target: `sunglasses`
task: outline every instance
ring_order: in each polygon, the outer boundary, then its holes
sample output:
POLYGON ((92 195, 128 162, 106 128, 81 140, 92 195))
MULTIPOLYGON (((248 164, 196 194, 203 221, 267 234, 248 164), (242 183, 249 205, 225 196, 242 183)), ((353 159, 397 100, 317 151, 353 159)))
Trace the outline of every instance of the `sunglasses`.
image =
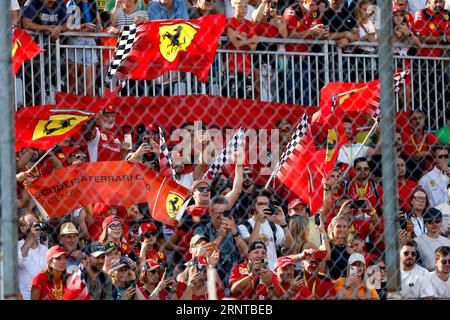
POLYGON ((200 187, 196 188, 197 191, 202 192, 207 191, 205 192, 210 192, 210 187, 200 187))
POLYGON ((404 250, 403 255, 406 257, 411 255, 412 257, 416 257, 417 253, 418 252, 412 251, 405 251, 404 250))
POLYGON ((424 202, 428 199, 425 197, 419 197, 415 196, 412 198, 418 201, 424 202))
POLYGON ((386 270, 386 266, 378 266, 380 270, 381 271, 385 271, 386 270))
POLYGON ((431 224, 438 224, 442 223, 442 219, 433 219, 431 220, 424 220, 424 223, 431 224))
POLYGON ((448 154, 444 154, 442 155, 438 155, 437 158, 440 159, 448 159, 449 157, 449 155, 448 154))
POLYGON ((148 232, 144 234, 143 233, 143 237, 149 238, 153 236, 156 236, 157 234, 152 232, 148 232))
POLYGON ((122 225, 120 224, 110 224, 108 227, 108 228, 113 229, 121 229, 122 227, 122 225))
POLYGON ((442 265, 445 265, 450 264, 450 260, 448 259, 442 259, 441 262, 442 265))

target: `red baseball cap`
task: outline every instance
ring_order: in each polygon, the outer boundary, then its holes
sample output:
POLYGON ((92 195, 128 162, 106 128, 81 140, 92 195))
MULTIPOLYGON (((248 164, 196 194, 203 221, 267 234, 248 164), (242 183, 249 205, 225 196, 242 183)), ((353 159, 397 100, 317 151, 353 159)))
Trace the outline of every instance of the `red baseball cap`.
POLYGON ((152 259, 148 259, 142 264, 141 268, 141 272, 145 272, 148 270, 154 270, 163 266, 156 261, 152 259))
POLYGON ((307 257, 311 259, 318 260, 324 260, 327 254, 327 251, 325 250, 317 250, 311 254, 307 254, 303 257, 305 258, 307 257))
POLYGON ((157 231, 157 228, 155 224, 151 222, 146 222, 148 223, 141 224, 138 231, 138 235, 140 236, 146 233, 151 233, 157 231))
POLYGON ((111 216, 106 217, 103 221, 102 226, 103 229, 106 229, 111 223, 116 222, 122 223, 117 217, 111 216))
POLYGON ((48 262, 52 260, 50 259, 57 258, 63 255, 67 255, 67 252, 60 246, 58 245, 54 245, 56 246, 53 246, 47 251, 46 256, 47 262, 48 262))
POLYGON ((158 127, 153 124, 148 124, 146 128, 147 131, 159 132, 159 131, 158 127))
POLYGON ((284 268, 290 265, 295 265, 295 264, 294 260, 286 256, 282 256, 277 259, 274 266, 274 271, 275 271, 279 268, 284 268))
POLYGON ((102 114, 109 113, 118 113, 117 109, 113 106, 112 105, 108 105, 102 109, 102 114))
POLYGON ((296 198, 296 199, 290 201, 288 205, 288 209, 291 209, 300 204, 304 205, 302 206, 307 206, 307 204, 301 199, 300 198, 296 198))

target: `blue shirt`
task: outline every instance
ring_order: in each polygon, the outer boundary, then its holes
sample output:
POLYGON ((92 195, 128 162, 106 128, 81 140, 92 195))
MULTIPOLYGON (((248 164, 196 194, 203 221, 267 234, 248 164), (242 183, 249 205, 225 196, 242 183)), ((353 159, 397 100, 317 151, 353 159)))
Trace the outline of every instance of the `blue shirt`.
POLYGON ((52 7, 48 7, 45 5, 43 0, 33 0, 29 5, 25 7, 24 11, 23 16, 29 19, 34 23, 42 25, 61 25, 65 23, 67 19, 66 12, 67 14, 65 0, 57 0, 52 7))
POLYGON ((149 19, 152 20, 158 20, 179 19, 183 19, 188 20, 189 16, 187 10, 184 0, 173 0, 172 8, 170 14, 166 7, 156 0, 149 3, 148 9, 149 19))

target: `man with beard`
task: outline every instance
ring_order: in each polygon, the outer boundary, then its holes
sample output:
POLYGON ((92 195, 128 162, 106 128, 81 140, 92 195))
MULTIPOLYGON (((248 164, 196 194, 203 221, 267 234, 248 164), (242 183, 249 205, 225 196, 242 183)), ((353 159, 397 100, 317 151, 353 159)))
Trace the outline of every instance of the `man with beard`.
POLYGON ((89 158, 89 162, 110 161, 118 161, 124 159, 130 146, 126 143, 122 144, 119 137, 112 131, 115 125, 115 117, 117 113, 113 106, 109 105, 104 108, 100 114, 98 114, 89 121, 87 125, 83 127, 83 133, 87 143, 87 154, 89 158), (100 127, 95 126, 97 120, 99 120, 100 127))
POLYGON ((403 244, 402 245, 400 253, 400 264, 401 286, 400 294, 403 299, 429 299, 435 296, 435 291, 431 283, 431 275, 426 269, 416 264, 416 255, 417 257, 416 244, 414 241, 408 241, 403 244))
POLYGON ((105 261, 106 249, 100 242, 93 242, 85 247, 84 252, 86 254, 85 261, 85 268, 82 272, 82 277, 86 282, 91 300, 112 300, 112 281, 109 275, 102 271, 105 261))
POLYGON ((450 246, 442 246, 435 250, 435 260, 436 270, 431 273, 431 281, 436 293, 437 298, 450 299, 450 282, 449 278, 450 272, 450 246))
POLYGON ((323 299, 334 299, 336 295, 334 285, 331 279, 324 275, 319 273, 319 268, 326 256, 326 251, 318 251, 314 249, 307 249, 300 254, 304 271, 303 273, 295 277, 294 270, 294 261, 288 257, 281 257, 277 260, 275 272, 277 276, 277 280, 275 283, 275 292, 281 296, 281 299, 295 300, 314 299, 320 300, 323 299))
POLYGON ((78 249, 79 239, 79 233, 77 229, 74 224, 70 222, 66 222, 60 226, 60 232, 58 237, 59 245, 67 252, 66 263, 67 265, 66 270, 67 274, 73 274, 80 263, 82 259, 82 252, 78 249))

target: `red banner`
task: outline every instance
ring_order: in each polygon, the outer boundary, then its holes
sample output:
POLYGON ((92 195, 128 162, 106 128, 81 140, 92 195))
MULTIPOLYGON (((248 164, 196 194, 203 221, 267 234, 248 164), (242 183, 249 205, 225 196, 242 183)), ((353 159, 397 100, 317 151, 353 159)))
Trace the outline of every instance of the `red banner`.
POLYGON ((219 37, 223 33, 226 23, 226 16, 219 14, 205 16, 194 20, 164 20, 148 21, 138 26, 136 38, 129 54, 120 64, 114 76, 119 79, 153 80, 170 70, 176 70, 194 73, 200 81, 205 82, 209 75, 209 70, 216 53, 219 37))
POLYGON ((80 129, 82 124, 89 120, 98 111, 74 108, 71 106, 41 106, 37 107, 29 107, 21 109, 15 113, 15 119, 16 153, 25 147, 29 147, 47 150, 51 148, 57 143, 74 134, 80 129))
POLYGON ((12 42, 12 67, 13 75, 16 75, 22 64, 26 60, 30 60, 34 58, 38 53, 46 51, 38 46, 27 32, 23 30, 16 28, 13 33, 12 42))
POLYGON ((27 189, 45 210, 50 217, 55 218, 66 214, 80 207, 97 202, 112 205, 120 205, 127 206, 138 203, 148 203, 152 216, 163 223, 174 226, 178 223, 174 218, 189 194, 189 190, 160 175, 154 171, 138 163, 131 163, 127 161, 113 161, 109 162, 84 163, 77 166, 70 166, 55 171, 48 175, 43 176, 34 181, 27 189))

